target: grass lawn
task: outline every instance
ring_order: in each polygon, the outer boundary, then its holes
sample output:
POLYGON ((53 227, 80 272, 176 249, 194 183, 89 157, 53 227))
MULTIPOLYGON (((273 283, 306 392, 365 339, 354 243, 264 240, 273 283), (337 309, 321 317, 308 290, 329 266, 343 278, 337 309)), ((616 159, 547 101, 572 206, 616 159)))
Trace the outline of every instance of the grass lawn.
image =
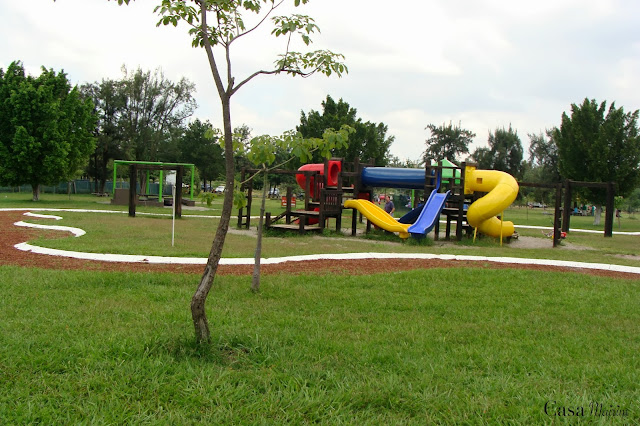
MULTIPOLYGON (((0 424, 42 423, 47 424, 89 423, 242 424, 322 423, 331 424, 523 424, 558 423, 633 424, 640 416, 640 281, 620 280, 580 274, 523 270, 433 269, 365 276, 263 276, 260 295, 249 292, 250 277, 218 276, 207 306, 213 334, 213 345, 194 345, 189 303, 199 277, 189 275, 40 270, 2 266, 0 274, 0 424), (548 416, 543 409, 548 401, 554 407, 584 408, 584 419, 548 416), (624 416, 596 417, 589 410, 592 403, 623 410, 624 416)), ((539 249, 517 249, 490 239, 449 244, 416 245, 378 234, 369 239, 340 236, 265 237, 263 253, 266 257, 300 254, 354 252, 421 252, 546 258, 640 265, 636 258, 638 237, 571 233, 566 241, 588 249, 577 251, 562 247, 539 249)), ((176 222, 176 248, 170 248, 170 218, 65 212, 56 224, 83 228, 89 233, 81 238, 38 239, 35 244, 71 250, 206 257, 217 225, 217 218, 185 218, 176 222)), ((104 204, 107 200, 94 197, 44 194, 41 203, 30 202, 25 194, 0 194, 0 207, 33 207, 107 209, 126 211, 126 207, 104 204)), ((252 257, 256 237, 230 232, 223 256, 252 257)), ((509 209, 505 218, 526 225, 548 226, 551 220, 539 210, 509 209)), ((184 210, 183 214, 219 215, 220 197, 208 209, 184 210)), ((635 218, 622 218, 623 230, 640 231, 635 218)), ((139 208, 139 212, 168 214, 170 209, 139 208)), ((592 218, 576 218, 572 226, 587 227, 592 218)), ((266 210, 280 212, 279 200, 270 200, 266 210)), ((542 237, 538 230, 522 230, 522 235, 542 237)), ((53 224, 53 220, 24 219, 30 222, 53 224)))
POLYGON ((640 283, 578 274, 514 270, 436 269, 359 277, 337 276, 265 276, 258 296, 249 292, 249 277, 219 277, 207 304, 215 342, 209 346, 194 345, 188 304, 198 277, 183 275, 61 271, 0 267, 0 419, 3 424, 43 423, 48 424, 92 423, 239 424, 325 423, 330 424, 519 424, 562 423, 565 419, 545 415, 544 406, 548 400, 558 407, 584 407, 586 423, 632 424, 640 417, 640 283), (588 413, 592 402, 625 409, 626 416, 599 418, 588 413))

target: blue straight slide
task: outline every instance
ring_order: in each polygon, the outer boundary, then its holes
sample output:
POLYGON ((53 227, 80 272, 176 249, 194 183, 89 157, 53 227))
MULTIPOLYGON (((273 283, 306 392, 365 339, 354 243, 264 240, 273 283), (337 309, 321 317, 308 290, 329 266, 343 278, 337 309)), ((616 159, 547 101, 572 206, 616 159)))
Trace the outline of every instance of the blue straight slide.
POLYGON ((432 191, 416 222, 408 228, 408 232, 412 234, 420 234, 425 235, 431 231, 437 221, 439 220, 440 214, 445 205, 446 201, 450 195, 450 191, 443 193, 437 193, 437 190, 432 191))
POLYGON ((421 202, 418 206, 407 213, 399 219, 398 220, 399 223, 408 224, 414 224, 417 219, 422 211, 425 204, 421 202))

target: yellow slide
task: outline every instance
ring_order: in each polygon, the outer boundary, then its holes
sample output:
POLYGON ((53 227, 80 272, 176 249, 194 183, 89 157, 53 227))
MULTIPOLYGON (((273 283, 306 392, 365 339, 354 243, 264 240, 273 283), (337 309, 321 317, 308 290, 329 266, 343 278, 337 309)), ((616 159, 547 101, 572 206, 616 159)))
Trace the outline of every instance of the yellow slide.
POLYGON ((472 203, 467 212, 467 219, 469 224, 485 235, 496 237, 511 237, 514 232, 513 222, 507 221, 502 222, 495 216, 502 213, 515 199, 518 193, 519 187, 515 179, 507 173, 501 171, 479 170, 471 166, 467 166, 465 174, 465 194, 470 194, 476 191, 489 193, 485 196, 472 203))
POLYGON ((358 211, 375 225, 389 232, 399 232, 399 237, 405 239, 409 237, 408 227, 412 224, 404 224, 400 223, 378 206, 367 200, 359 199, 355 200, 347 200, 344 205, 345 208, 353 208, 358 210, 358 211))

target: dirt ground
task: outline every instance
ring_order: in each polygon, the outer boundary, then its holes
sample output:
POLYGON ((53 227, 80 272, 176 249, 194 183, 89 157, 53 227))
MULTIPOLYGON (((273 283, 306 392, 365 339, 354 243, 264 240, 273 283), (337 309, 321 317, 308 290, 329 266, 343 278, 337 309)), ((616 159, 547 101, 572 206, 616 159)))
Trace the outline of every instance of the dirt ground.
MULTIPOLYGON (((0 212, 0 265, 12 265, 62 270, 76 269, 110 271, 161 272, 192 274, 202 274, 204 267, 200 265, 164 265, 140 263, 125 263, 81 260, 48 255, 36 254, 15 249, 13 245, 31 240, 40 235, 59 237, 60 232, 37 230, 14 226, 13 223, 24 219, 23 212, 0 212)), ((366 260, 320 260, 300 262, 287 262, 280 264, 262 266, 262 274, 306 274, 304 273, 366 275, 384 272, 420 269, 441 268, 472 267, 494 269, 511 269, 516 268, 536 270, 550 270, 582 273, 603 276, 637 280, 639 275, 627 273, 533 265, 510 265, 481 261, 427 260, 405 259, 372 259, 366 260)), ((220 265, 217 273, 227 275, 250 275, 253 269, 253 265, 220 265)), ((521 246, 535 243, 523 240, 515 243, 521 246)))

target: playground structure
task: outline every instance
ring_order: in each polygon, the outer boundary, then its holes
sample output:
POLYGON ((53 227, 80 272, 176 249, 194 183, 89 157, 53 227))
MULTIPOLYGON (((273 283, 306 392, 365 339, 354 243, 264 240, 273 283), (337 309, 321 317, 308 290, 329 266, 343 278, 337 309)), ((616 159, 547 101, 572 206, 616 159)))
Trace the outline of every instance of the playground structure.
MULTIPOLYGON (((508 238, 514 234, 514 224, 497 218, 517 197, 518 185, 514 178, 503 172, 477 169, 474 165, 463 163, 459 166, 446 160, 426 165, 425 169, 413 169, 378 167, 361 163, 357 157, 352 164, 338 159, 327 160, 322 164, 310 164, 303 166, 296 172, 279 170, 275 173, 295 174, 297 182, 306 194, 304 209, 292 210, 292 188, 288 188, 284 203, 286 207, 284 212, 274 218, 267 212, 265 224, 267 228, 294 230, 301 232, 321 230, 328 226, 329 219, 334 218, 336 230, 341 230, 342 209, 353 209, 351 232, 355 236, 359 213, 367 219, 366 230, 370 231, 372 224, 390 232, 397 232, 402 239, 412 236, 421 237, 434 230, 436 240, 439 234, 439 225, 441 214, 446 217, 445 239, 451 239, 451 223, 455 222, 455 235, 457 240, 461 240, 464 232, 470 235, 476 227, 480 233, 495 237, 508 238), (373 203, 374 188, 393 188, 410 189, 419 193, 413 198, 414 209, 398 221, 373 203), (425 202, 421 204, 415 203, 421 190, 425 202), (479 193, 488 193, 484 197, 479 193)), ((238 212, 238 227, 249 227, 253 182, 249 181, 245 188, 248 200, 247 206, 238 212)), ((252 170, 243 170, 243 179, 252 170)))
MULTIPOLYGON (((390 232, 396 232, 403 239, 412 235, 420 237, 434 230, 434 239, 439 240, 440 217, 444 216, 446 220, 445 239, 452 239, 452 223, 455 228, 455 239, 460 241, 465 233, 469 236, 477 232, 490 236, 508 239, 515 234, 513 222, 503 220, 505 210, 515 201, 520 187, 537 187, 555 190, 555 202, 553 220, 553 247, 557 246, 570 230, 571 202, 574 188, 581 187, 598 188, 606 192, 604 237, 612 237, 615 187, 615 182, 585 182, 569 180, 553 184, 518 182, 510 175, 504 172, 491 170, 478 170, 475 165, 464 163, 457 165, 446 160, 426 165, 424 169, 410 169, 378 167, 363 163, 357 158, 351 163, 336 159, 327 160, 322 164, 308 164, 295 171, 276 170, 272 173, 295 175, 298 183, 307 195, 302 209, 293 211, 293 189, 289 186, 283 200, 284 212, 274 217, 266 213, 266 228, 296 230, 302 233, 324 229, 331 218, 335 219, 336 230, 341 230, 342 209, 353 209, 351 234, 355 236, 359 213, 367 219, 366 232, 370 231, 372 224, 390 232), (411 189, 417 192, 412 198, 413 209, 398 221, 372 202, 374 188, 396 188, 411 189), (427 200, 421 204, 416 201, 420 198, 427 200)), ((247 206, 238 212, 238 227, 250 227, 252 188, 252 180, 244 186, 248 200, 247 206)), ((246 174, 256 172, 248 169, 242 172, 243 181, 246 174)))
POLYGON ((135 217, 136 211, 136 205, 154 206, 161 207, 165 205, 172 205, 175 201, 175 207, 176 217, 181 217, 182 204, 191 205, 195 205, 193 198, 193 194, 195 170, 195 165, 188 163, 172 163, 114 160, 113 183, 112 197, 111 204, 129 205, 129 216, 135 217), (171 197, 163 197, 164 171, 171 171, 176 170, 175 196, 175 200, 171 197), (128 166, 129 170, 129 188, 116 188, 115 183, 117 179, 117 167, 120 166, 128 166), (191 169, 190 196, 189 200, 182 199, 182 185, 184 177, 185 168, 191 169), (150 194, 150 172, 153 170, 159 170, 159 187, 158 194, 150 194), (137 187, 138 171, 146 170, 146 178, 145 185, 140 184, 141 194, 138 193, 137 187))

